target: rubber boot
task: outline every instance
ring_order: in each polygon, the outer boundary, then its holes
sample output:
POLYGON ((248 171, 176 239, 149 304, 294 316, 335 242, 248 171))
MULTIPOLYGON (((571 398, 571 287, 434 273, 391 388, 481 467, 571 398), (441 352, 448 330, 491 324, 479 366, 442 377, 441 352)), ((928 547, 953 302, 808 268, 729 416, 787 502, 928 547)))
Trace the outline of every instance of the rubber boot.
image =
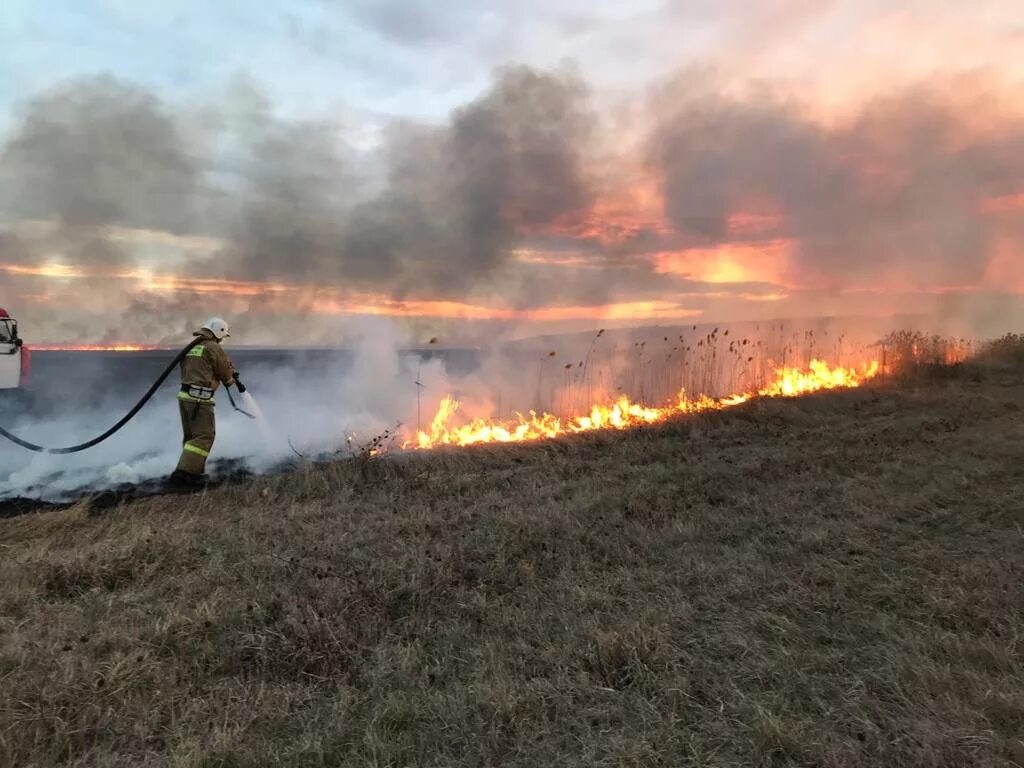
POLYGON ((197 475, 177 469, 172 473, 168 479, 168 484, 175 487, 184 488, 202 488, 206 483, 207 479, 207 475, 197 475))

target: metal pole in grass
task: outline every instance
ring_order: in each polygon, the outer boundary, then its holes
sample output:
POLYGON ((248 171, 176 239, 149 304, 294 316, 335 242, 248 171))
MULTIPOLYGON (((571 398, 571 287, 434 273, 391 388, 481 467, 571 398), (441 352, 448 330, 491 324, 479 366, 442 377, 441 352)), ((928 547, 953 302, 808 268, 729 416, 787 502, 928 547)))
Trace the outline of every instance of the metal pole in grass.
POLYGON ((417 436, 421 430, 421 392, 424 386, 420 381, 421 375, 422 359, 420 359, 418 363, 417 376, 414 384, 416 385, 417 409, 417 436))

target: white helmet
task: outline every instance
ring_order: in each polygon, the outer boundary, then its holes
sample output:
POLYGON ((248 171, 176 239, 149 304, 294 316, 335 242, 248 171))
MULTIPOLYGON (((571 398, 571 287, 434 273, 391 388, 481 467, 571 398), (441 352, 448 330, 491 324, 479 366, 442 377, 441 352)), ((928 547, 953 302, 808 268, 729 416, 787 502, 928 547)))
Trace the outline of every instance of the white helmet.
POLYGON ((215 317, 210 319, 203 324, 202 329, 209 330, 219 341, 230 336, 229 327, 228 323, 220 317, 215 317))

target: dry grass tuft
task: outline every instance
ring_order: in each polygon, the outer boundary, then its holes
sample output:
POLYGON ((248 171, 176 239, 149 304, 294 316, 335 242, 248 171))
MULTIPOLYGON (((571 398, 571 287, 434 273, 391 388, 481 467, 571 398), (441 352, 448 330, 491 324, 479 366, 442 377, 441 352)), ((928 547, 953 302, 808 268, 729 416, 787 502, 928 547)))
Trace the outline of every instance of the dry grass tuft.
POLYGON ((1009 333, 1002 337, 985 343, 980 347, 975 356, 975 361, 986 367, 1020 372, 1024 370, 1024 335, 1009 333))

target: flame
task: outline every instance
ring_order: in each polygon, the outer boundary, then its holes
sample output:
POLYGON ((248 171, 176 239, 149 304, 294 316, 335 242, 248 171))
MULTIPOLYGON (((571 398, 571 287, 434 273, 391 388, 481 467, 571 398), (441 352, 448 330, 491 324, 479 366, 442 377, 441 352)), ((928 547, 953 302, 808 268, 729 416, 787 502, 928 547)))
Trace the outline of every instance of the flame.
POLYGON ((423 450, 446 446, 465 446, 483 443, 505 443, 534 441, 601 429, 621 429, 664 421, 676 415, 697 413, 734 407, 756 398, 795 397, 818 391, 856 387, 879 374, 880 366, 875 360, 857 369, 830 366, 821 360, 812 360, 807 370, 785 367, 777 368, 774 382, 755 392, 739 393, 720 398, 703 395, 693 398, 681 390, 676 401, 661 407, 651 407, 632 402, 624 395, 610 405, 594 404, 588 413, 565 419, 549 413, 538 414, 531 411, 528 417, 521 414, 510 420, 490 420, 477 418, 462 426, 451 425, 461 404, 449 395, 443 399, 428 431, 418 431, 415 440, 406 442, 402 447, 423 450))
POLYGON ((773 383, 757 392, 760 397, 792 397, 822 390, 858 387, 862 381, 875 377, 879 371, 879 362, 873 361, 859 372, 841 367, 831 368, 821 360, 812 360, 807 371, 790 368, 781 368, 776 371, 777 377, 773 383))
POLYGON ((144 345, 120 343, 112 344, 32 344, 32 350, 45 352, 52 351, 97 352, 128 352, 155 351, 169 349, 169 347, 157 345, 144 345))

